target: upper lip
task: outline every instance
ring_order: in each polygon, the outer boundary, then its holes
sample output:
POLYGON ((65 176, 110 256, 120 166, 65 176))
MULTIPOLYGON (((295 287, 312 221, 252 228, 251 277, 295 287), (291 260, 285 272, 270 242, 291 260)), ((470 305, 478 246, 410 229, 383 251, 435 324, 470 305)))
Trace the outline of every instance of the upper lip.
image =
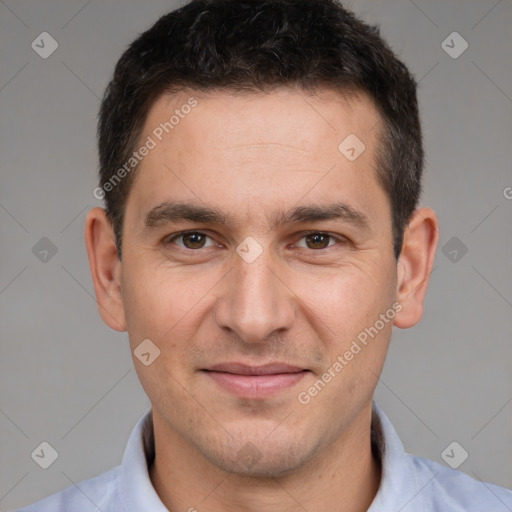
POLYGON ((234 362, 224 363, 215 365, 205 369, 207 371, 221 372, 233 374, 254 376, 280 374, 297 373, 305 370, 306 369, 284 363, 275 362, 262 365, 255 366, 234 362))

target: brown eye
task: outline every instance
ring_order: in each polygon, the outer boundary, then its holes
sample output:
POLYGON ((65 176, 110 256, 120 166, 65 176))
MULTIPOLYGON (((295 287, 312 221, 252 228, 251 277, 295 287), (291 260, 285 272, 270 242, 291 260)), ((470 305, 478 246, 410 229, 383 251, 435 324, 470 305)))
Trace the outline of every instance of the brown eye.
POLYGON ((199 249, 203 247, 205 242, 206 236, 200 233, 188 233, 186 234, 180 235, 185 246, 190 249, 199 249))
POLYGON ((175 244, 183 248, 192 250, 197 249, 195 250, 215 245, 213 240, 209 241, 209 245, 206 245, 206 243, 210 237, 203 233, 199 232, 185 232, 180 234, 176 235, 171 238, 167 238, 164 242, 166 246, 170 244, 175 244))
POLYGON ((310 249, 324 249, 328 247, 329 243, 332 238, 330 235, 319 233, 312 233, 305 236, 306 244, 310 249))

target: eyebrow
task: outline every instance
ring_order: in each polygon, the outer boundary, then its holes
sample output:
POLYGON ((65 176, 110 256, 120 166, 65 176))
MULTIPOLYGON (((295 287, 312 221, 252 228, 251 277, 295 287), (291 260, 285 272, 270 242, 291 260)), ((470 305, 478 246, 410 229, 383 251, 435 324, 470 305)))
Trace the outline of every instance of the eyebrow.
MULTIPOLYGON (((368 218, 360 211, 342 202, 337 202, 329 205, 308 205, 295 207, 288 211, 281 211, 275 212, 268 218, 270 229, 274 230, 286 224, 316 222, 331 220, 338 220, 367 231, 371 228, 368 218)), ((229 215, 214 207, 196 205, 187 203, 166 201, 152 208, 145 217, 145 228, 156 228, 169 223, 174 223, 182 221, 187 221, 199 224, 218 224, 226 225, 233 223, 229 215)))

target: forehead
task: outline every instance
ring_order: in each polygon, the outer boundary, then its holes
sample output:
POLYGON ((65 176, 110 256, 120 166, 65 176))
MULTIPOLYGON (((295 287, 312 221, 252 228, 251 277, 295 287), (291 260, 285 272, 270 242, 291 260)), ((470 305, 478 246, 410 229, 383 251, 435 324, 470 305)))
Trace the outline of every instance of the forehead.
POLYGON ((142 135, 154 134, 157 138, 161 136, 171 142, 166 135, 184 138, 189 142, 200 142, 201 147, 211 151, 210 145, 222 150, 233 149, 246 143, 250 145, 272 143, 293 147, 297 145, 305 151, 311 151, 321 142, 331 144, 333 138, 337 139, 350 129, 364 139, 366 144, 372 144, 376 125, 380 123, 380 117, 371 99, 363 92, 349 91, 343 93, 328 89, 319 89, 313 94, 300 89, 278 88, 270 92, 252 92, 236 93, 224 90, 207 92, 190 90, 178 93, 161 95, 153 104, 148 113, 142 135), (164 125, 169 122, 173 126, 164 125))
POLYGON ((141 137, 141 143, 151 140, 153 147, 142 160, 132 191, 140 208, 149 208, 172 198, 234 207, 239 203, 259 200, 260 208, 266 200, 280 199, 282 203, 296 204, 305 193, 315 202, 328 192, 333 203, 341 192, 353 196, 356 189, 361 199, 377 187, 374 156, 378 141, 379 115, 372 102, 363 94, 343 94, 330 90, 321 90, 312 95, 300 90, 284 88, 268 93, 255 92, 236 94, 225 91, 206 92, 190 91, 163 95, 155 101, 148 114, 141 137))

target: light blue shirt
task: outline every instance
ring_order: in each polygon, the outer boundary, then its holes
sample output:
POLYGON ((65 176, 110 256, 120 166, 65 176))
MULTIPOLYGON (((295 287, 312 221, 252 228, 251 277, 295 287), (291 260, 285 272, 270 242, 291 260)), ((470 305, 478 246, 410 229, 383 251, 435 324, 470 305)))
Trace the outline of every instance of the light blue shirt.
MULTIPOLYGON (((512 491, 495 485, 478 481, 463 473, 427 459, 405 453, 404 448, 395 430, 386 415, 374 401, 372 420, 372 442, 380 455, 382 466, 382 477, 378 493, 367 512, 512 512, 512 491)), ((169 512, 159 498, 151 483, 148 473, 148 462, 154 458, 153 434, 151 416, 148 411, 138 422, 131 435, 123 457, 122 464, 95 478, 82 482, 17 512, 169 512)), ((200 504, 191 503, 190 507, 201 511, 200 504)))

